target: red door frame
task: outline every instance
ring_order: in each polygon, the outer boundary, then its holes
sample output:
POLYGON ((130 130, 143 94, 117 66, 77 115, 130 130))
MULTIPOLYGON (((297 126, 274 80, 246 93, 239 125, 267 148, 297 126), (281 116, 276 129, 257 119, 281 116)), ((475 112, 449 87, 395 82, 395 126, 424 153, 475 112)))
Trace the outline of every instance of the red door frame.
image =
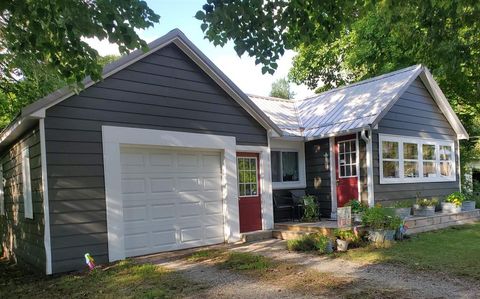
MULTIPOLYGON (((245 196, 239 197, 239 213, 240 231, 241 233, 259 230, 263 229, 262 228, 261 203, 261 194, 260 173, 260 169, 259 165, 260 161, 259 153, 237 152, 237 158, 242 157, 255 157, 257 162, 256 168, 257 172, 257 196, 245 196)), ((238 178, 237 180, 237 187, 238 185, 238 178)))
POLYGON ((358 183, 359 169, 358 165, 359 159, 359 151, 358 146, 357 133, 352 135, 341 136, 335 138, 335 162, 336 184, 337 207, 343 207, 346 203, 352 199, 357 199, 357 201, 359 197, 358 188, 358 183), (356 157, 355 166, 356 176, 353 176, 341 178, 339 170, 339 142, 346 141, 349 140, 355 140, 356 157))

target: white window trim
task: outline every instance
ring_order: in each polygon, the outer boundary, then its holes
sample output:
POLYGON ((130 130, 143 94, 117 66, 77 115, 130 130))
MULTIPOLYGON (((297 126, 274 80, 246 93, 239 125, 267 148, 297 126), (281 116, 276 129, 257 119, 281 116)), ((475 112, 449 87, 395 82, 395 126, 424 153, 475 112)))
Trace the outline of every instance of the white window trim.
POLYGON ((390 184, 413 183, 438 182, 456 181, 456 152, 455 141, 449 140, 430 139, 395 135, 379 134, 379 168, 380 184, 390 184), (399 178, 383 178, 383 161, 396 160, 398 159, 383 159, 383 141, 398 142, 399 144, 398 150, 399 172, 399 178), (416 143, 418 150, 418 162, 419 178, 404 178, 404 166, 403 143, 416 143), (436 161, 437 177, 423 177, 423 151, 422 144, 431 144, 436 146, 436 161), (442 145, 452 146, 452 165, 453 171, 451 176, 445 177, 440 176, 440 160, 438 148, 442 145))
MULTIPOLYGON (((260 192, 258 192, 258 187, 259 177, 258 179, 259 173, 259 166, 257 157, 248 157, 240 156, 238 157, 237 158, 237 163, 238 165, 238 159, 246 158, 247 159, 253 159, 255 160, 256 170, 257 182, 256 180, 257 193, 256 195, 239 195, 239 199, 240 198, 247 198, 258 197, 260 196, 260 192)), ((240 194, 240 183, 239 178, 240 170, 237 165, 237 168, 238 174, 237 172, 238 180, 238 190, 239 194, 240 194)), ((252 183, 247 183, 250 184, 252 183)))
POLYGON ((299 179, 298 181, 278 182, 272 182, 272 186, 273 190, 291 189, 302 188, 306 188, 306 178, 305 155, 305 145, 303 141, 294 141, 272 138, 274 139, 270 139, 270 145, 271 151, 298 152, 299 179))
POLYGON ((22 177, 23 181, 22 182, 22 186, 24 205, 24 217, 29 219, 33 219, 33 208, 32 195, 31 184, 30 161, 30 157, 29 148, 27 147, 22 150, 22 177))
POLYGON ((5 215, 5 205, 4 188, 4 181, 3 170, 3 166, 4 165, 0 164, 0 215, 5 215))
MULTIPOLYGON (((358 156, 359 155, 358 148, 358 138, 354 138, 352 139, 337 141, 338 153, 337 161, 338 169, 338 178, 344 179, 349 178, 358 178, 359 174, 358 171, 359 167, 358 162, 359 161, 358 156), (340 149, 339 145, 342 143, 350 142, 354 141, 355 143, 356 148, 355 153, 356 154, 355 159, 355 167, 352 167, 352 163, 350 163, 350 167, 351 173, 354 168, 356 172, 356 175, 344 176, 341 175, 340 164, 340 149)), ((350 154, 354 152, 348 152, 350 154)), ((359 195, 360 197, 360 193, 359 191, 359 195)))

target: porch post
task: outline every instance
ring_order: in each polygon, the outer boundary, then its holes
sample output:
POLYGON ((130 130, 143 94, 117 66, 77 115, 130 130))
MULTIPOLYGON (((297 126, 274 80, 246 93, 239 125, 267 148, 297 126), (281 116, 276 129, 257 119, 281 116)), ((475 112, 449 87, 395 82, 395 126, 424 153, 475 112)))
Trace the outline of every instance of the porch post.
POLYGON ((335 137, 330 137, 329 140, 329 147, 330 159, 329 163, 330 173, 331 201, 331 214, 330 218, 332 219, 336 219, 337 217, 337 204, 336 183, 336 171, 335 150, 335 137))
POLYGON ((369 129, 369 132, 368 141, 366 145, 366 149, 367 169, 367 179, 368 201, 368 205, 371 207, 375 206, 374 205, 374 194, 373 173, 373 149, 372 145, 373 141, 373 133, 372 129, 369 129))

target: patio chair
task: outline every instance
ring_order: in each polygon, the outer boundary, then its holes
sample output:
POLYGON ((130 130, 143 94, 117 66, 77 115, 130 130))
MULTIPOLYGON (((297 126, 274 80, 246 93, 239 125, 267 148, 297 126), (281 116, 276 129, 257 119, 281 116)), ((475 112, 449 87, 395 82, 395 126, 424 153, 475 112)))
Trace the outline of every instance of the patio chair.
POLYGON ((280 220, 286 220, 293 221, 294 219, 294 215, 295 207, 292 201, 292 197, 276 195, 274 193, 273 197, 274 211, 274 221, 277 222, 280 220), (287 218, 281 218, 285 211, 287 212, 289 217, 287 218))

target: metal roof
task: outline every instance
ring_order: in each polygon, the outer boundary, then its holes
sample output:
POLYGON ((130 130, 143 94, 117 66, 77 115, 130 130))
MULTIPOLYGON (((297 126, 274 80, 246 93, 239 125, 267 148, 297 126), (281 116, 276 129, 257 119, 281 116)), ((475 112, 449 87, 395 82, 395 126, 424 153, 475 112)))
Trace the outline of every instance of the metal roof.
POLYGON ((380 120, 406 89, 422 72, 429 71, 420 65, 417 65, 342 87, 324 92, 309 98, 298 100, 286 100, 268 97, 249 96, 283 131, 284 136, 295 136, 302 137, 308 140, 343 134, 349 132, 356 132, 375 124, 380 120))

